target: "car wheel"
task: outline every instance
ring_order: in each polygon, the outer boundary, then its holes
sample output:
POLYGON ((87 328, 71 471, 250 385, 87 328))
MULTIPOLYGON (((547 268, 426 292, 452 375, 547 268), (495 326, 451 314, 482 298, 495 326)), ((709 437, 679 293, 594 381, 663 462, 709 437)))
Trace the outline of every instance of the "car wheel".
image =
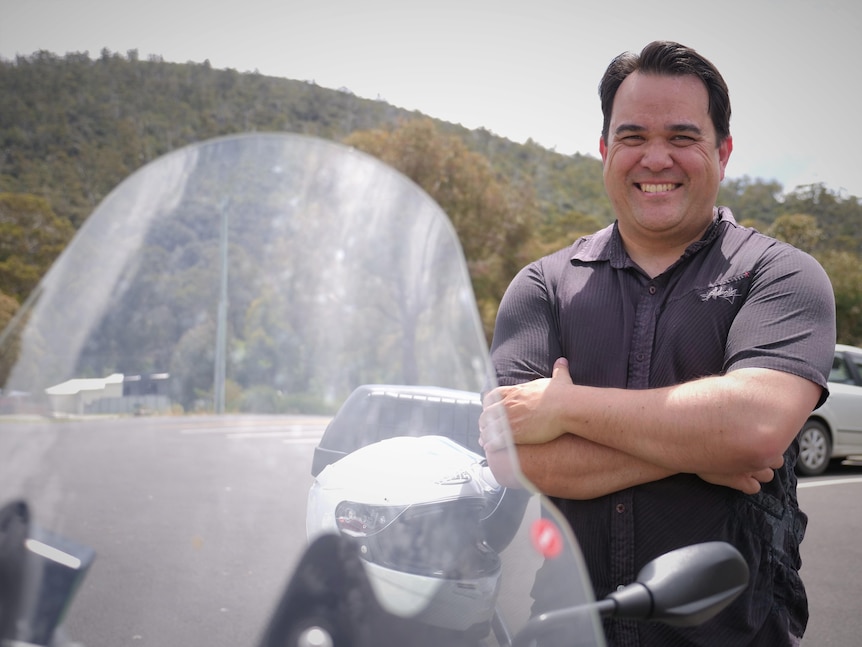
POLYGON ((806 476, 812 476, 820 474, 825 471, 831 458, 832 444, 829 432, 823 423, 815 420, 808 420, 798 434, 799 450, 796 466, 797 473, 806 476))

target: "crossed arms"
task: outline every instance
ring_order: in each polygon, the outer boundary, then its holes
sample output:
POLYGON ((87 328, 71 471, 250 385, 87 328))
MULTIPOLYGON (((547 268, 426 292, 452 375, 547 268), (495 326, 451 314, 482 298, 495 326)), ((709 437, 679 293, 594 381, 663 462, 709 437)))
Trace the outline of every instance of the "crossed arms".
POLYGON ((504 413, 508 418, 522 473, 544 494, 572 499, 590 499, 678 473, 694 473, 709 482, 753 494, 773 478, 773 470, 782 466, 784 453, 820 397, 822 388, 805 378, 772 369, 745 368, 665 388, 634 390, 573 385, 565 359, 556 361, 552 377, 513 386, 498 387, 486 395, 480 423, 481 440, 496 478, 506 485, 517 486, 517 477, 506 472, 507 461, 500 451, 505 447, 493 421, 504 413))

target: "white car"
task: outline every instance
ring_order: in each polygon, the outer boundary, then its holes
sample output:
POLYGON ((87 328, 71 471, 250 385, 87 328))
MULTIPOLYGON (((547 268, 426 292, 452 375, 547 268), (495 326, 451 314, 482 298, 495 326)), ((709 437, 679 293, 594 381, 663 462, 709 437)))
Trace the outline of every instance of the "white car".
POLYGON ((823 473, 832 458, 842 458, 852 455, 862 455, 862 348, 839 344, 836 346, 832 369, 828 378, 830 394, 825 404, 813 412, 799 433, 799 453, 796 466, 797 474, 810 476, 823 473))

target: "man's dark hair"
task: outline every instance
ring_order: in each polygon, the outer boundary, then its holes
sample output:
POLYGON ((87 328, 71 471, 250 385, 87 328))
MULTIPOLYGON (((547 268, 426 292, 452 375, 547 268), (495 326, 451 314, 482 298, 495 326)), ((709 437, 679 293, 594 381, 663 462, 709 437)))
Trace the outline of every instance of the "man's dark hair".
POLYGON ((730 134, 729 126, 731 110, 728 88, 723 78, 714 65, 694 50, 674 42, 666 41, 654 41, 646 46, 638 56, 628 51, 619 55, 611 62, 601 80, 599 88, 603 118, 602 138, 607 144, 612 110, 616 93, 623 80, 633 72, 669 76, 695 75, 704 83, 707 89, 709 100, 709 112, 720 145, 730 134))

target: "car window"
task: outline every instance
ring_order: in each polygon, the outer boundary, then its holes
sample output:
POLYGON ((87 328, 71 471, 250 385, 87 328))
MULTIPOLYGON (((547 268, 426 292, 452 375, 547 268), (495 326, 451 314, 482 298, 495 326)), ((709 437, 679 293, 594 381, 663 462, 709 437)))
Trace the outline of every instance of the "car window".
POLYGON ((855 366, 857 375, 862 375, 862 356, 855 354, 846 354, 847 361, 852 362, 855 366))
POLYGON ((844 359, 842 355, 836 354, 833 360, 833 365, 829 376, 828 381, 840 383, 853 384, 854 382, 844 359))

